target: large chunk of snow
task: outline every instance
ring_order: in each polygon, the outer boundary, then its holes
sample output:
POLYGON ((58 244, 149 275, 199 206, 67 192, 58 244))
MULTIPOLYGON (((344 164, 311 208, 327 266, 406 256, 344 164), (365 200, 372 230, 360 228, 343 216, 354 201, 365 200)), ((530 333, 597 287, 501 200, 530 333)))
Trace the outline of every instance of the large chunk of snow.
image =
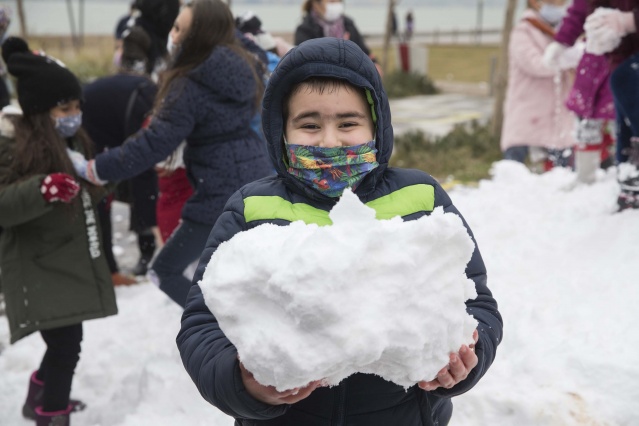
POLYGON ((465 311, 465 301, 476 297, 474 283, 465 276, 465 269, 474 249, 474 244, 460 218, 454 214, 445 214, 441 208, 418 220, 405 222, 399 217, 389 220, 376 220, 374 210, 362 204, 352 192, 347 191, 329 214, 333 225, 323 227, 298 221, 285 227, 266 224, 238 234, 217 248, 200 283, 207 305, 216 316, 223 331, 237 348, 241 361, 260 383, 282 390, 304 386, 312 381, 324 379, 331 386, 356 372, 373 373, 407 388, 421 380, 432 380, 438 371, 447 364, 449 352, 457 352, 462 344, 472 343, 472 334, 478 323, 465 311))

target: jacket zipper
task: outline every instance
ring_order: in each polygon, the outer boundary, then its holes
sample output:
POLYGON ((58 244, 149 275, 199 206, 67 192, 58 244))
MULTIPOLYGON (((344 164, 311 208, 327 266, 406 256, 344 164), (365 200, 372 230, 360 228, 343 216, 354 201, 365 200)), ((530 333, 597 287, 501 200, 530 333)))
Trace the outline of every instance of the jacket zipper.
POLYGON ((334 410, 333 416, 333 420, 331 423, 332 426, 345 426, 345 414, 346 396, 346 392, 347 382, 345 379, 342 384, 337 387, 336 404, 334 410))

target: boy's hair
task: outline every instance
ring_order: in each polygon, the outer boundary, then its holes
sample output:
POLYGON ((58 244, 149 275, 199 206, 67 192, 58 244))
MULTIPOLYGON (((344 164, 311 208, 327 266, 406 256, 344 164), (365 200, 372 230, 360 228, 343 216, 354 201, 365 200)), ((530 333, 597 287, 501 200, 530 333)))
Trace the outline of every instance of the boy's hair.
POLYGON ((343 88, 350 92, 350 90, 361 96, 365 103, 371 105, 371 119, 376 122, 372 106, 372 100, 365 89, 355 86, 346 80, 332 77, 318 77, 311 77, 294 85, 288 93, 284 96, 282 106, 284 127, 289 115, 289 105, 291 97, 295 94, 303 90, 307 90, 307 94, 316 92, 322 94, 325 92, 331 93, 343 88))

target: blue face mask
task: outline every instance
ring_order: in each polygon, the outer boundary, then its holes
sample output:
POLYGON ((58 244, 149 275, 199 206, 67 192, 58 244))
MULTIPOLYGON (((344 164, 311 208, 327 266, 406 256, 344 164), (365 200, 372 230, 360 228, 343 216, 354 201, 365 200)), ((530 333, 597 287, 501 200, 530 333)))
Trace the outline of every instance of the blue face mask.
POLYGON ((75 135, 82 124, 82 113, 78 113, 80 114, 61 117, 55 118, 55 128, 61 137, 65 138, 69 138, 75 135))
POLYGON ((551 5, 547 4, 543 4, 539 12, 540 16, 550 25, 555 26, 559 24, 563 18, 566 12, 565 7, 561 6, 551 5))

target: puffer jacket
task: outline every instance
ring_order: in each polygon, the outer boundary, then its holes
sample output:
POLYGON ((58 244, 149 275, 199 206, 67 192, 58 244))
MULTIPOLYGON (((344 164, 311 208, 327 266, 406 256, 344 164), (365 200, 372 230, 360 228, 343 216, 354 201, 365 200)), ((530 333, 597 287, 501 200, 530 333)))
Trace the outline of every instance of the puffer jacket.
POLYGON ((502 321, 496 303, 487 286, 486 270, 477 247, 466 269, 467 276, 475 282, 478 298, 467 301, 467 309, 479 322, 479 340, 476 347, 479 362, 467 379, 452 388, 426 392, 415 386, 406 391, 402 387, 374 375, 354 374, 333 388, 318 388, 307 398, 293 405, 272 406, 255 400, 244 390, 237 359, 237 351, 221 330, 214 315, 206 306, 198 283, 216 248, 239 232, 267 223, 285 226, 295 220, 326 224, 328 212, 336 202, 302 183, 289 174, 283 161, 283 101, 293 85, 312 76, 328 76, 346 80, 354 86, 369 89, 377 118, 376 136, 379 166, 367 175, 355 192, 362 202, 376 209, 378 218, 389 218, 399 215, 405 220, 414 220, 429 214, 437 207, 459 215, 445 191, 432 177, 422 171, 392 168, 388 166, 393 144, 393 134, 389 104, 374 64, 353 42, 331 38, 321 38, 302 43, 283 58, 270 79, 263 103, 263 125, 271 158, 278 174, 247 185, 233 195, 212 231, 200 261, 182 318, 182 324, 177 340, 183 364, 205 399, 236 419, 236 425, 311 425, 339 425, 360 426, 391 425, 414 426, 447 424, 452 412, 451 397, 470 390, 487 371, 493 360, 502 337, 502 321))
POLYGON ((518 146, 526 146, 553 149, 564 149, 576 144, 571 134, 574 124, 574 115, 562 106, 573 83, 569 71, 555 71, 544 66, 542 60, 544 52, 553 39, 535 26, 530 20, 541 20, 540 14, 532 9, 526 9, 512 31, 509 46, 508 82, 505 101, 503 107, 504 119, 500 143, 502 151, 518 146))
POLYGON ((229 196, 243 185, 271 173, 263 141, 249 126, 254 113, 254 101, 257 88, 250 65, 230 48, 220 46, 215 48, 207 59, 183 77, 174 82, 162 108, 153 118, 149 127, 132 136, 120 147, 98 155, 96 159, 96 168, 99 178, 108 181, 117 181, 127 179, 152 167, 172 154, 182 141, 187 140, 183 157, 189 180, 195 191, 182 209, 182 218, 199 223, 213 225, 229 196))
POLYGON ((86 185, 76 177, 83 187, 76 199, 68 205, 61 203, 47 203, 42 196, 40 187, 45 175, 35 175, 21 180, 11 169, 15 148, 15 140, 0 135, 0 226, 5 229, 0 236, 0 269, 2 273, 2 288, 5 295, 7 317, 9 321, 12 343, 38 330, 56 328, 76 324, 86 320, 117 314, 116 300, 110 273, 102 250, 101 233, 96 218, 95 205, 101 196, 91 196, 86 185))

